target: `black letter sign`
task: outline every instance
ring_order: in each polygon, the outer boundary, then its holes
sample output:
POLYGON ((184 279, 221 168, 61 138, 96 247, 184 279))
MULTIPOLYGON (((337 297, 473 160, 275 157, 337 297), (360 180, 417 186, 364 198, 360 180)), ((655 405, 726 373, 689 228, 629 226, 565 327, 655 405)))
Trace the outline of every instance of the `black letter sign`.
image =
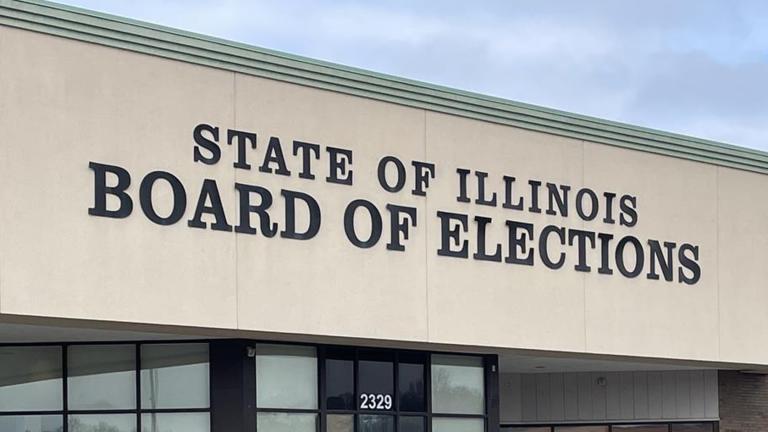
POLYGON ((382 219, 380 214, 373 203, 363 199, 359 199, 351 202, 347 207, 344 214, 344 228, 347 237, 352 244, 360 248, 369 248, 375 245, 381 237, 382 231, 382 219), (365 207, 369 214, 371 219, 371 233, 368 239, 364 241, 359 239, 356 233, 354 223, 354 219, 356 211, 358 207, 365 207))
POLYGON ((225 211, 220 196, 216 181, 212 179, 205 179, 203 183, 193 218, 188 221, 188 227, 205 229, 207 225, 201 218, 204 213, 212 215, 214 219, 211 228, 218 231, 232 231, 232 226, 227 223, 225 211), (210 205, 205 204, 210 200, 210 205))
POLYGON ((125 218, 132 213, 133 203, 130 197, 125 191, 129 186, 131 182, 130 174, 126 170, 121 167, 90 162, 89 166, 94 172, 94 206, 87 211, 90 215, 114 218, 125 218), (106 198, 108 193, 118 198, 120 203, 118 209, 114 210, 107 209, 106 198), (117 184, 114 186, 106 186, 106 175, 107 171, 113 174, 117 177, 117 184))
POLYGON ((169 172, 161 171, 153 171, 146 175, 142 181, 140 187, 140 202, 142 210, 148 219, 157 224, 162 225, 170 225, 179 221, 185 212, 186 206, 186 194, 182 184, 178 178, 169 172), (154 184, 161 179, 165 180, 172 188, 173 206, 171 213, 167 217, 163 217, 157 214, 152 203, 152 192, 154 184))
POLYGON ((400 235, 401 233, 406 241, 409 237, 409 226, 416 226, 417 209, 413 207, 408 207, 391 204, 387 204, 386 208, 390 213, 390 241, 387 245, 387 250, 404 251, 405 247, 400 241, 400 235), (403 216, 402 221, 400 217, 401 213, 403 216))
POLYGON ((308 194, 296 191, 282 190, 281 193, 285 200, 285 229, 280 233, 281 237, 299 240, 308 240, 314 237, 319 231, 321 223, 321 214, 318 202, 308 194), (302 201, 306 204, 309 214, 309 221, 307 229, 303 232, 296 231, 296 200, 302 201))
POLYGON ((464 214, 453 213, 449 212, 437 211, 437 215, 441 223, 441 246, 437 253, 441 256, 446 256, 462 258, 468 258, 468 240, 461 240, 461 232, 467 233, 468 227, 468 216, 464 214), (459 250, 455 250, 451 247, 451 243, 461 247, 459 250), (451 227, 451 222, 458 222, 455 226, 451 227))

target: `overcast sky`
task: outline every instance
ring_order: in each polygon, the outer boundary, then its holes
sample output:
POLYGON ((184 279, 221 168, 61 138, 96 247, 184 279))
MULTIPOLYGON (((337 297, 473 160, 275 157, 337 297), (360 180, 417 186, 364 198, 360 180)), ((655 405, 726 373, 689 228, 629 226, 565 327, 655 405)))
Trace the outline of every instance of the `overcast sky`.
POLYGON ((549 107, 701 137, 768 151, 768 1, 660 0, 455 1, 451 0, 416 1, 412 0, 366 1, 320 0, 65 0, 66 3, 324 60, 549 107))

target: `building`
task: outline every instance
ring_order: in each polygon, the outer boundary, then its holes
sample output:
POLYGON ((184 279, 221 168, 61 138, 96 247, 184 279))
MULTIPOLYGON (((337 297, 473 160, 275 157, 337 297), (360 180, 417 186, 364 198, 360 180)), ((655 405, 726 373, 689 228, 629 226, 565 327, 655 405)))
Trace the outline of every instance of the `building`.
POLYGON ((310 432, 437 432, 768 431, 768 368, 768 199, 768 153, 536 107, 330 64, 37 0, 0 0, 0 428, 4 432, 310 432))

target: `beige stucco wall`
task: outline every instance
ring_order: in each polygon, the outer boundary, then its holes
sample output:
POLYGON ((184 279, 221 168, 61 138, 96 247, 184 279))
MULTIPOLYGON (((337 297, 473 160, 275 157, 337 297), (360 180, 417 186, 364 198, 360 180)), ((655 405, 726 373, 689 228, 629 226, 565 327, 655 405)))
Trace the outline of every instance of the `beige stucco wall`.
POLYGON ((766 176, 601 145, 348 96, 0 26, 0 313, 423 342, 764 364, 768 364, 768 282, 768 204, 755 198, 768 187, 766 176), (438 209, 494 217, 488 239, 504 239, 504 219, 592 230, 699 245, 702 279, 695 285, 596 274, 597 260, 590 251, 593 273, 574 272, 576 253, 570 252, 564 269, 550 271, 539 262, 533 267, 440 257, 438 209), (459 167, 485 171, 498 194, 502 175, 553 182, 638 196, 639 223, 633 229, 591 221, 458 203, 455 170, 459 167), (316 239, 301 241, 187 228, 201 183, 206 178, 216 179, 232 225, 238 212, 234 181, 262 185, 275 194, 275 219, 282 224, 281 188, 304 191, 317 198, 323 210, 322 228, 316 239), (144 217, 138 206, 138 185, 143 175, 159 168, 181 178, 189 198, 185 218, 173 226, 158 226, 144 217), (223 160, 213 167, 192 162, 192 129, 200 123, 257 132, 259 140, 250 171, 232 169, 234 152, 222 136, 223 160), (134 213, 122 220, 88 216, 93 201, 93 174, 88 161, 119 165, 131 172, 134 213), (301 162, 290 154, 293 139, 354 150, 354 186, 326 183, 327 155, 323 149, 313 181, 297 178, 301 162), (383 192, 376 179, 377 160, 386 155, 436 163, 438 172, 425 198, 411 195, 411 181, 400 193, 383 192), (345 240, 342 208, 356 198, 366 198, 383 210, 385 237, 372 249, 358 249, 345 240), (419 216, 404 253, 385 250, 388 225, 387 202, 417 207, 419 216), (280 136, 293 177, 263 174, 255 168, 270 136, 280 136))

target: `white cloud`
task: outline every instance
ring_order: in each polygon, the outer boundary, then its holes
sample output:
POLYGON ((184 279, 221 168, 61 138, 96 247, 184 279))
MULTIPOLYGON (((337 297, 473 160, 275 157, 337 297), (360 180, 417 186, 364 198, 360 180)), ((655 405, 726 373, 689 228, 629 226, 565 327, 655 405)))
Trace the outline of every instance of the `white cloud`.
POLYGON ((396 0, 385 2, 338 0, 299 1, 255 0, 134 1, 66 0, 74 4, 321 59, 591 115, 768 150, 768 84, 768 2, 749 0, 715 2, 650 0, 635 2, 600 0, 569 1, 491 0, 477 2, 396 0))

